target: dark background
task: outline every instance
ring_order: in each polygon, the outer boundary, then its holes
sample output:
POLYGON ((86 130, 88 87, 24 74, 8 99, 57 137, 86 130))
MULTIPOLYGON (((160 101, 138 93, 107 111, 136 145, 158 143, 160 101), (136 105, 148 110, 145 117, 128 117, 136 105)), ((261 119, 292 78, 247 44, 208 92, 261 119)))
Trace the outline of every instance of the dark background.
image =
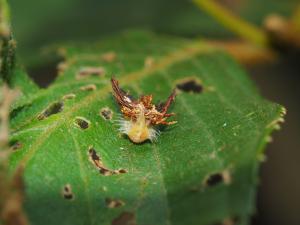
MULTIPOLYGON (((41 1, 31 0, 22 1, 18 0, 10 0, 14 33, 18 43, 19 58, 25 65, 29 73, 40 86, 47 86, 56 77, 56 65, 58 58, 45 55, 45 47, 58 43, 63 43, 67 41, 93 41, 109 34, 113 34, 126 29, 147 29, 160 33, 188 37, 203 37, 213 39, 231 39, 236 37, 187 0, 45 0, 41 1)), ((278 62, 248 67, 249 74, 257 84, 263 96, 286 107, 288 112, 281 130, 273 135, 274 141, 268 145, 266 152, 267 160, 261 167, 261 183, 258 190, 257 212, 253 219, 253 224, 266 225, 300 225, 300 219, 300 168, 300 106, 299 102, 300 92, 300 70, 299 53, 284 53, 278 62)), ((275 12, 289 17, 299 0, 219 0, 224 4, 246 19, 260 26, 265 16, 275 12)))

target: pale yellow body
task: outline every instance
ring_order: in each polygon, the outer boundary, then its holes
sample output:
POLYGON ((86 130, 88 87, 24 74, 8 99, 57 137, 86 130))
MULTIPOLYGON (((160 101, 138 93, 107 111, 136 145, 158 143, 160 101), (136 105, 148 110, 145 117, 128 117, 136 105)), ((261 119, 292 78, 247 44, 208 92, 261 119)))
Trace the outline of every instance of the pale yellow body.
POLYGON ((134 142, 136 143, 140 143, 145 141, 148 139, 150 139, 150 132, 146 121, 144 116, 142 115, 140 115, 137 119, 137 121, 131 123, 131 126, 127 134, 130 139, 134 142))
POLYGON ((156 137, 157 133, 151 126, 149 121, 147 121, 144 115, 144 108, 142 105, 140 108, 140 112, 135 122, 131 120, 129 121, 124 121, 120 129, 121 131, 127 135, 132 142, 137 143, 141 143, 147 140, 153 141, 156 137))

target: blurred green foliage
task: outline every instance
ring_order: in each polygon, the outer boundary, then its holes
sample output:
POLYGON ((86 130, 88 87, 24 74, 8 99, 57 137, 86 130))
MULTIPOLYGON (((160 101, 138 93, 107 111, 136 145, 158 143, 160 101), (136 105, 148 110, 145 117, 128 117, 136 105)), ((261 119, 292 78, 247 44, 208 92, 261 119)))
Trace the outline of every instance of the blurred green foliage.
MULTIPOLYGON (((15 0, 8 0, 11 6, 13 27, 15 36, 19 44, 18 50, 23 62, 28 65, 33 65, 39 62, 39 57, 38 53, 40 48, 56 42, 73 41, 90 41, 98 39, 105 34, 112 33, 125 29, 138 28, 149 29, 161 33, 175 34, 182 36, 189 36, 220 37, 224 38, 233 37, 230 33, 202 11, 198 9, 190 0, 84 0, 45 0, 41 1, 29 0, 25 1, 15 0)), ((244 18, 256 24, 260 25, 265 15, 276 12, 285 15, 289 15, 298 1, 299 0, 267 0, 263 1, 259 0, 221 0, 244 18)))

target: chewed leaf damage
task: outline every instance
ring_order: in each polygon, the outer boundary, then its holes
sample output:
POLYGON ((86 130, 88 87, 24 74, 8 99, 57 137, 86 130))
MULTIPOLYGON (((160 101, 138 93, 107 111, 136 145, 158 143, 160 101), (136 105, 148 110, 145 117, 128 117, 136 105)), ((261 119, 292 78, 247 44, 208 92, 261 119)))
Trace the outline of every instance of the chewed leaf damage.
POLYGON ((98 155, 96 151, 93 147, 89 147, 88 153, 90 162, 98 169, 100 174, 104 176, 108 176, 112 175, 119 174, 127 173, 127 170, 123 169, 111 170, 104 166, 102 159, 99 154, 98 155))

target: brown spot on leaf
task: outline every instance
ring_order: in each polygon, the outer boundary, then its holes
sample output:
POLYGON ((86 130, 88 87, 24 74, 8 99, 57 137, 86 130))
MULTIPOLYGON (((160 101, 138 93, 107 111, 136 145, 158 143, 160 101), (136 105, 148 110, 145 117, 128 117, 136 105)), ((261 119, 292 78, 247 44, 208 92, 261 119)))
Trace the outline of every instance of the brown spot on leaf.
POLYGON ((100 174, 102 174, 104 176, 108 176, 118 174, 123 174, 128 172, 127 170, 123 169, 111 170, 104 167, 100 168, 99 169, 100 174))
POLYGON ((62 97, 62 100, 66 100, 75 98, 77 96, 75 94, 71 93, 69 94, 67 94, 62 97))
POLYGON ((86 129, 89 128, 90 124, 90 121, 89 121, 83 117, 76 117, 74 123, 76 126, 82 129, 86 129))
POLYGON ((64 198, 68 200, 70 200, 74 199, 74 195, 73 195, 71 186, 70 184, 66 184, 63 188, 62 193, 64 198))
POLYGON ((117 199, 106 198, 105 201, 107 207, 110 208, 117 208, 122 206, 126 204, 122 201, 117 199))
POLYGON ((123 174, 129 172, 125 169, 121 169, 117 170, 119 172, 117 173, 123 174))
POLYGON ((192 93, 196 93, 198 94, 202 92, 203 91, 203 87, 200 82, 195 79, 191 78, 187 79, 185 79, 180 82, 176 84, 177 89, 178 89, 184 92, 192 93))
POLYGON ((113 116, 113 114, 112 110, 107 107, 103 108, 100 110, 100 115, 106 120, 111 120, 113 116))
POLYGON ((63 109, 64 103, 62 101, 58 101, 58 102, 51 103, 47 108, 40 113, 37 117, 39 120, 42 120, 54 114, 61 113, 59 112, 63 111, 63 109))
POLYGON ((85 91, 93 91, 97 89, 96 85, 94 84, 90 84, 88 85, 87 85, 80 87, 80 90, 85 91))
POLYGON ((89 157, 89 159, 92 163, 99 171, 99 173, 105 176, 109 176, 111 175, 127 173, 127 170, 123 169, 112 170, 105 167, 103 163, 102 158, 97 154, 96 150, 92 147, 90 147, 88 151, 89 157))
POLYGON ((136 218, 134 213, 128 212, 124 212, 122 213, 116 218, 112 221, 112 225, 136 225, 136 218))
POLYGON ((104 176, 110 176, 116 174, 117 174, 116 171, 108 169, 104 167, 103 168, 99 168, 99 173, 103 175, 104 176))
POLYGON ((105 71, 103 67, 82 67, 84 68, 80 68, 80 69, 76 76, 76 79, 81 79, 86 78, 92 76, 103 76, 105 73, 105 71))
POLYGON ((116 53, 112 51, 108 51, 110 52, 107 52, 103 54, 102 53, 101 59, 106 62, 110 62, 108 63, 115 61, 117 57, 116 53))

